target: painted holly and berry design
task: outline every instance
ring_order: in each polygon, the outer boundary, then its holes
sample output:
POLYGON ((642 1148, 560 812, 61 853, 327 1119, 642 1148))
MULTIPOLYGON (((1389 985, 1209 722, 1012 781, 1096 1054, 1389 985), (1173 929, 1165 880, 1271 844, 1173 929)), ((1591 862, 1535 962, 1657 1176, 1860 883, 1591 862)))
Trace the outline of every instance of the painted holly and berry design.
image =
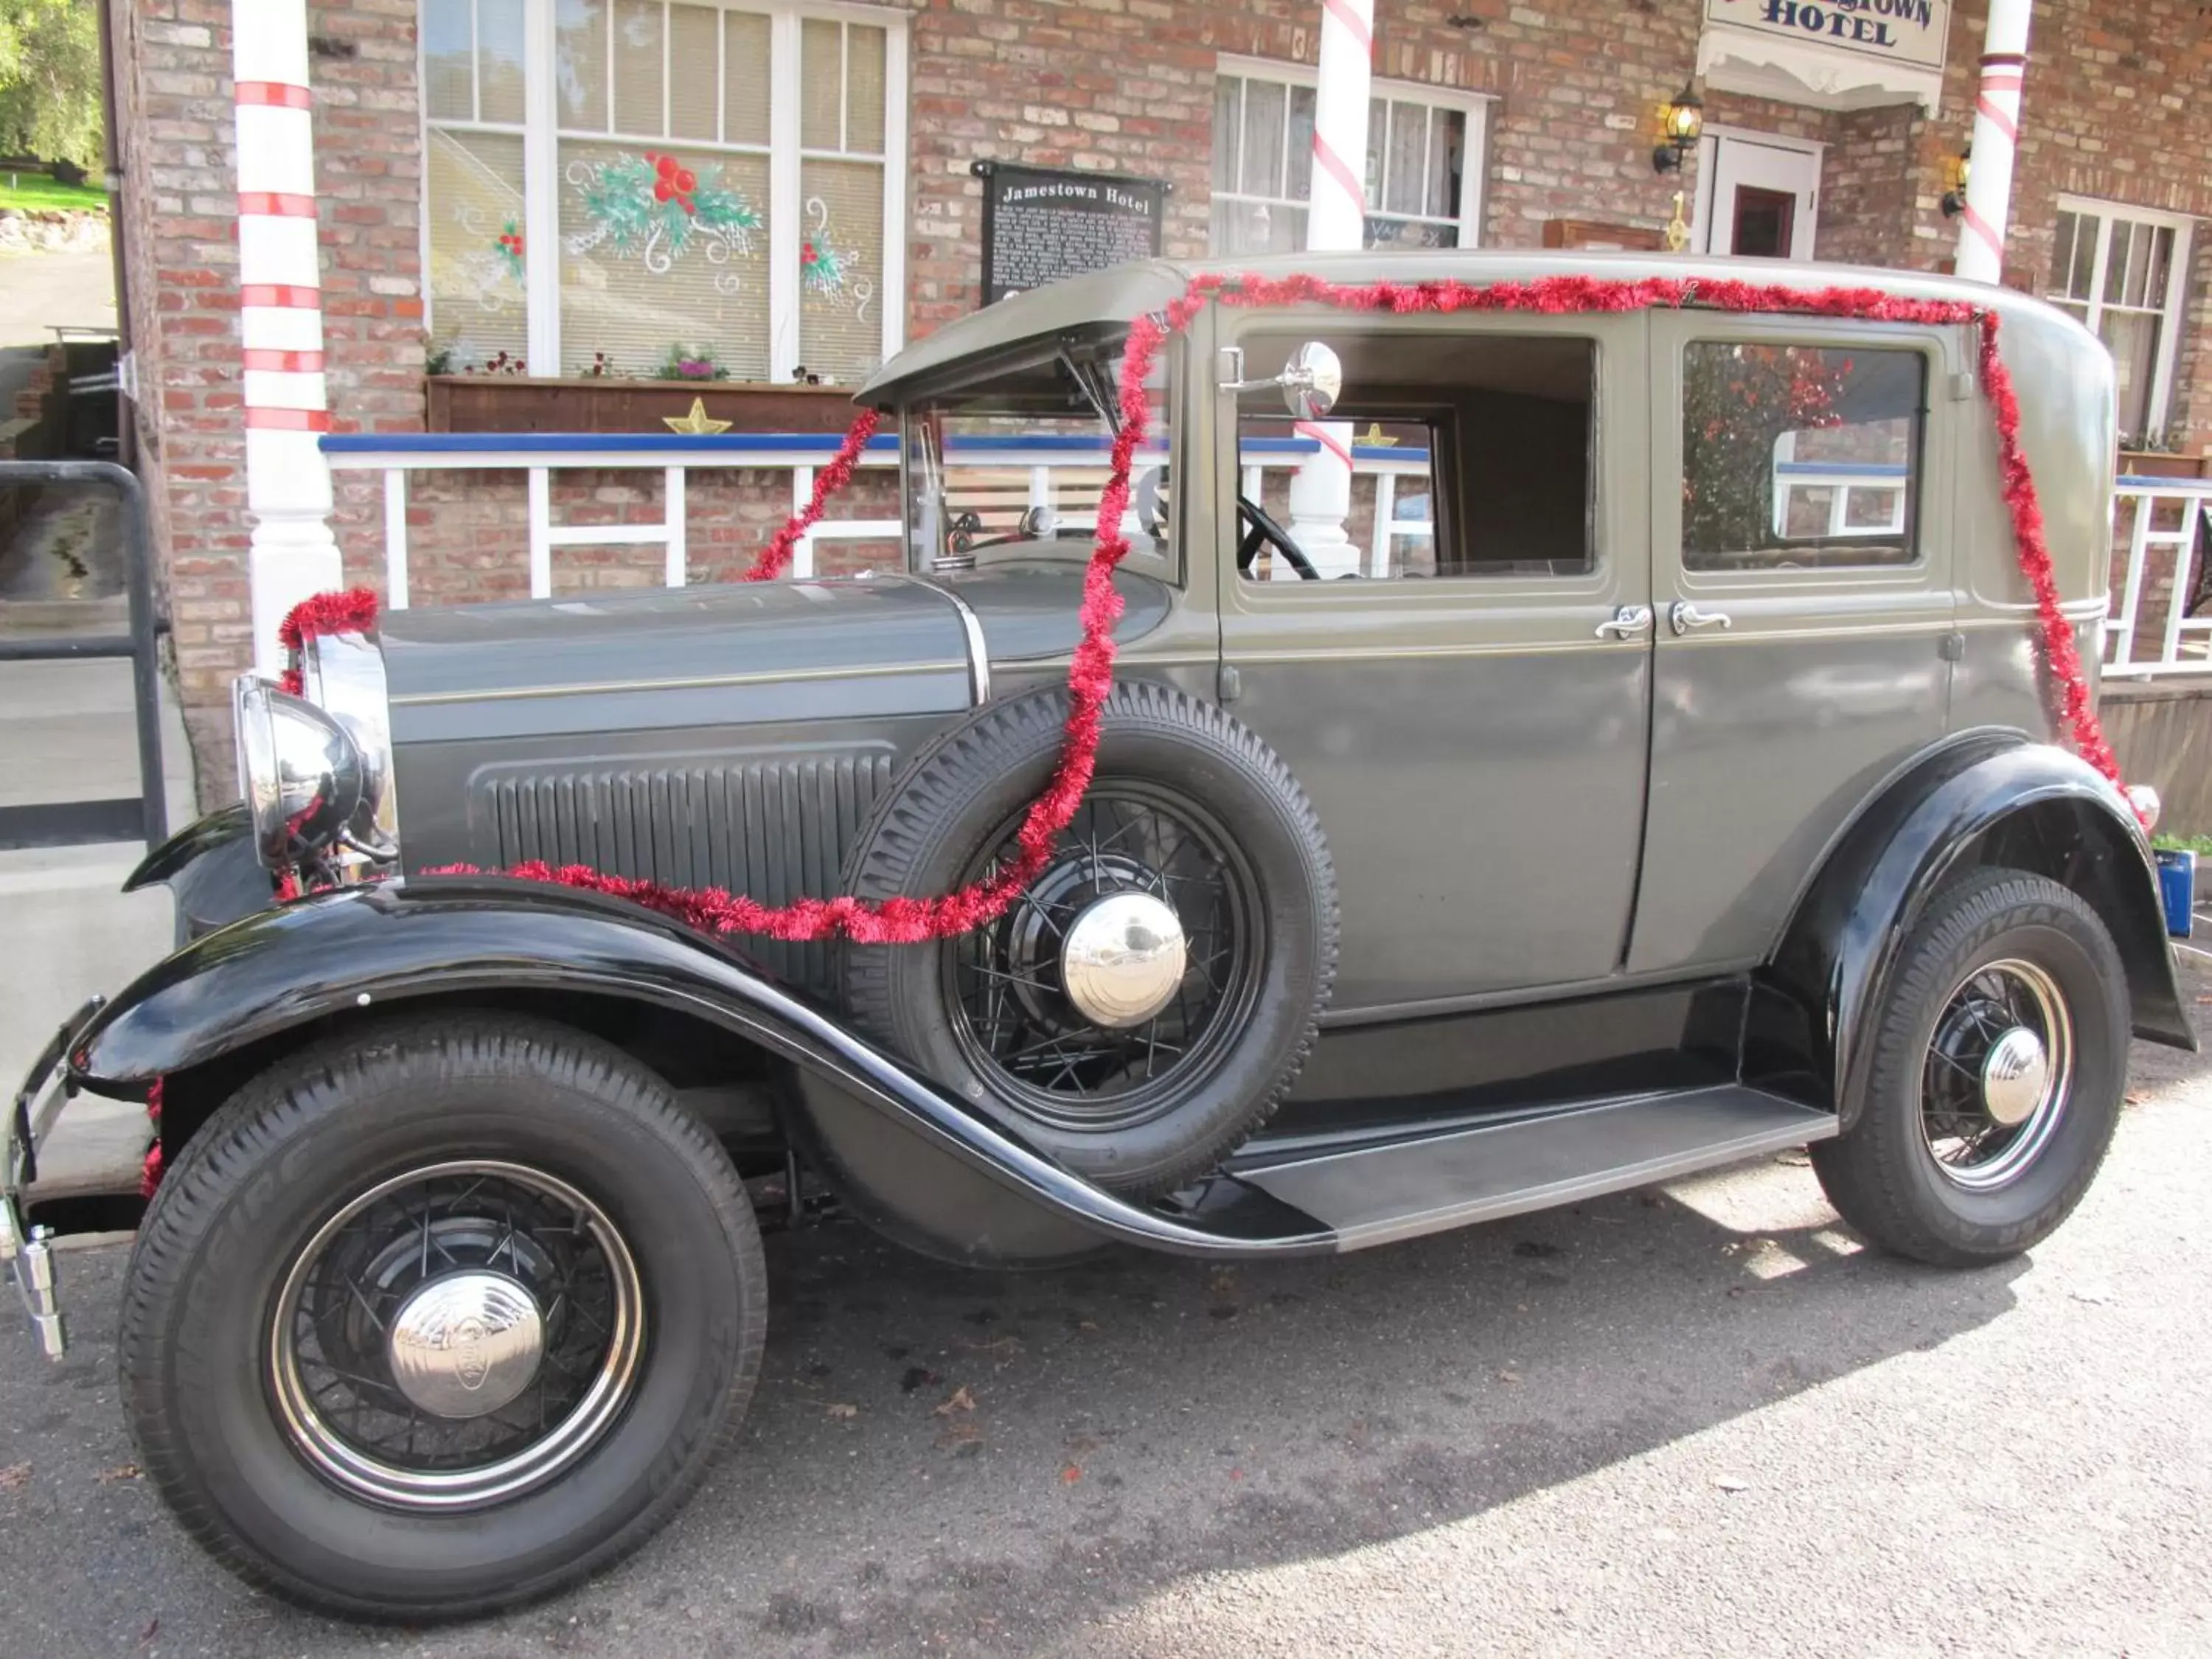
POLYGON ((604 246, 619 258, 638 258, 653 274, 663 274, 696 247, 715 264, 753 254, 753 235, 763 228, 763 216, 742 191, 724 184, 720 166, 688 167, 674 155, 646 151, 605 160, 573 162, 566 178, 577 192, 587 227, 569 238, 569 251, 580 254, 604 246))

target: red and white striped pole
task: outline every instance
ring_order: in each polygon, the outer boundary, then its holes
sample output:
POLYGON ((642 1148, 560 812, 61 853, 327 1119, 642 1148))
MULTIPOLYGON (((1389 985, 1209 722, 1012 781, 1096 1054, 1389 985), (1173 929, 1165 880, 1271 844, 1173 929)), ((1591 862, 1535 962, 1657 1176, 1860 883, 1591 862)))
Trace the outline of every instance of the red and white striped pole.
POLYGON ((1972 136, 1971 160, 1954 269, 1958 276, 1996 285, 2002 278, 2033 0, 1990 0, 1972 136))
POLYGON ((343 586, 339 553, 329 526, 333 488, 319 437, 330 428, 325 383, 320 279, 305 0, 232 0, 237 142, 240 325, 248 509, 252 520, 248 555, 256 667, 271 674, 284 665, 276 637, 278 623, 301 599, 343 586))
MULTIPOLYGON (((1323 0, 1310 192, 1306 244, 1309 252, 1358 251, 1364 244, 1367 209, 1364 185, 1371 74, 1373 0, 1323 0)), ((1323 575, 1358 571, 1362 550, 1346 537, 1345 526, 1351 509, 1352 426, 1347 422, 1299 422, 1298 433, 1319 441, 1319 451, 1298 467, 1290 489, 1291 533, 1323 575)), ((1277 562, 1277 574, 1292 574, 1277 562)))

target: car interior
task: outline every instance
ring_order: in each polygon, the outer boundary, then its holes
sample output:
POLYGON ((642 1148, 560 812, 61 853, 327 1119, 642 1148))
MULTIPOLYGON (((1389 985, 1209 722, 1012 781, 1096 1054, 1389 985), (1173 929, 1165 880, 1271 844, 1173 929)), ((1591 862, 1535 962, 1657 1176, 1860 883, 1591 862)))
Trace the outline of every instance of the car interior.
MULTIPOLYGON (((1462 577, 1580 574, 1592 567, 1595 474, 1595 341, 1556 334, 1330 332, 1245 336, 1246 375, 1255 380, 1278 373, 1297 346, 1313 337, 1335 349, 1343 365, 1344 387, 1328 421, 1350 424, 1363 463, 1388 451, 1426 457, 1426 471, 1399 469, 1386 495, 1367 471, 1355 473, 1352 538, 1370 551, 1364 576, 1462 577), (1379 500, 1389 505, 1382 526, 1373 518, 1379 500)), ((1304 436, 1272 390, 1246 392, 1239 399, 1239 442, 1304 436)), ((1288 471, 1267 469, 1261 506, 1273 520, 1287 520, 1288 471)), ((1293 574, 1255 559, 1243 574, 1255 580, 1293 574)))

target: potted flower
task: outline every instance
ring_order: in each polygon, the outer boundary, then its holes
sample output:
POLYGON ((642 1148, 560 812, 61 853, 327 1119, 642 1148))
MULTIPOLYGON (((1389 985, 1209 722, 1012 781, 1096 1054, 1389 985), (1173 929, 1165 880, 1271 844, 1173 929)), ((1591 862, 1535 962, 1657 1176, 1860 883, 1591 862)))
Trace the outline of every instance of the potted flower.
POLYGON ((679 342, 672 344, 659 367, 654 372, 654 379, 690 381, 716 381, 729 379, 728 370, 717 362, 711 349, 703 347, 691 347, 679 342))

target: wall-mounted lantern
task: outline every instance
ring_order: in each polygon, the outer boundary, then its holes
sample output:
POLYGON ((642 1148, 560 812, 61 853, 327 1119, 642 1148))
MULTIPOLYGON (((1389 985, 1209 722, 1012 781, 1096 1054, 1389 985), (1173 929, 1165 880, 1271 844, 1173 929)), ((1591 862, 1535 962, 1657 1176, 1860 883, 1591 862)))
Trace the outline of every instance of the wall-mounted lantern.
POLYGON ((1696 144, 1702 131, 1704 106, 1691 83, 1686 83, 1681 92, 1662 107, 1662 142, 1652 150, 1654 171, 1661 174, 1680 172, 1686 153, 1696 144))
POLYGON ((1966 192, 1970 177, 1972 145, 1969 142, 1958 155, 1948 159, 1946 164, 1946 190, 1940 201, 1941 210, 1946 217, 1954 217, 1964 211, 1966 204, 1966 192))

